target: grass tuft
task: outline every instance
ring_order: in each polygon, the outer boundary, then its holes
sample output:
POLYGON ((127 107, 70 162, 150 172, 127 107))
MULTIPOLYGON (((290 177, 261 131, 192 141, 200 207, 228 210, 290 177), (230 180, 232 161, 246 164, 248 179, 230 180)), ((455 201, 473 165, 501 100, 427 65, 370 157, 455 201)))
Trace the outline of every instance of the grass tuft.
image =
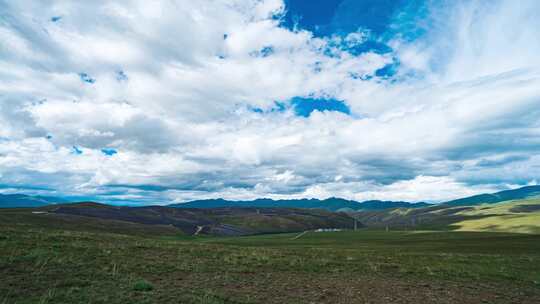
POLYGON ((201 304, 222 304, 227 303, 227 302, 219 297, 207 292, 208 293, 205 293, 199 297, 198 296, 197 302, 201 304))
POLYGON ((154 286, 149 282, 145 280, 138 280, 133 286, 133 290, 138 291, 144 292, 148 291, 152 291, 154 288, 154 286))

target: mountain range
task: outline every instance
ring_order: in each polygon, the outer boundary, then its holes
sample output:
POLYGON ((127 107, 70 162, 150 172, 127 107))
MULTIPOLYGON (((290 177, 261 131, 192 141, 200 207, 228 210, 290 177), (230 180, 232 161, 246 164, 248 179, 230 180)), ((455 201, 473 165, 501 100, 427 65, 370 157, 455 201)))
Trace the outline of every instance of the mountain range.
POLYGON ((276 208, 280 207, 316 209, 325 209, 331 211, 348 211, 371 210, 379 210, 397 208, 420 208, 429 206, 432 204, 422 203, 413 203, 398 201, 387 201, 373 200, 361 202, 339 198, 330 198, 322 200, 316 199, 303 199, 281 200, 265 199, 267 198, 247 201, 236 201, 220 199, 199 200, 183 203, 169 205, 170 207, 183 208, 204 208, 241 207, 276 208))
POLYGON ((64 199, 56 197, 44 196, 35 196, 20 194, 0 194, 0 208, 8 208, 31 207, 40 207, 48 205, 62 203, 68 202, 64 199))
MULTIPOLYGON (((322 200, 316 199, 302 199, 276 200, 265 198, 247 201, 239 201, 219 199, 215 199, 197 200, 184 203, 178 203, 169 205, 169 207, 197 209, 200 208, 220 208, 243 207, 268 208, 291 208, 324 209, 331 211, 342 211, 347 212, 369 210, 382 210, 398 208, 409 208, 413 209, 433 206, 435 205, 422 202, 418 203, 413 203, 401 201, 391 201, 371 200, 361 202, 339 198, 330 198, 322 200)), ((504 201, 540 197, 540 186, 527 186, 520 188, 511 190, 507 190, 489 194, 481 194, 449 201, 441 203, 444 205, 453 206, 469 206, 473 205, 498 203, 504 201)), ((64 198, 41 196, 33 196, 21 194, 0 194, 0 208, 37 207, 67 202, 64 198)))

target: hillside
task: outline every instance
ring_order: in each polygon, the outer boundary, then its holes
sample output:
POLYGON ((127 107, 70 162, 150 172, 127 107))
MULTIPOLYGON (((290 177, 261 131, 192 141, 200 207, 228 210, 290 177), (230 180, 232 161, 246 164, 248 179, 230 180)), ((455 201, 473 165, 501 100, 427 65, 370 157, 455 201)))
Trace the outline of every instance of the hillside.
POLYGON ((83 203, 48 206, 35 209, 6 209, 12 215, 22 214, 34 218, 30 220, 46 219, 53 222, 58 220, 76 223, 78 221, 85 222, 89 219, 102 221, 102 225, 115 224, 133 224, 151 227, 152 230, 158 227, 176 230, 180 233, 190 235, 197 234, 220 235, 228 235, 232 236, 268 233, 293 232, 322 228, 352 228, 355 220, 343 213, 336 213, 323 210, 294 209, 290 208, 225 208, 203 209, 183 209, 157 206, 141 207, 118 207, 89 202, 83 203))
POLYGON ((418 229, 437 229, 471 231, 486 231, 532 233, 540 233, 540 199, 527 199, 471 206, 455 206, 441 205, 417 209, 404 209, 400 208, 391 210, 358 212, 354 214, 361 222, 369 227, 379 228, 418 229))
POLYGON ((540 233, 540 199, 528 199, 524 200, 512 201, 490 205, 480 205, 471 210, 464 211, 463 214, 469 217, 476 217, 451 224, 459 231, 482 231, 505 232, 534 233, 540 233))
POLYGON ((512 200, 525 199, 529 198, 540 197, 540 186, 527 186, 516 189, 501 191, 496 193, 488 194, 482 194, 459 199, 454 200, 443 203, 443 204, 453 206, 467 206, 483 204, 495 203, 512 200))
MULTIPOLYGON (((0 195, 1 207, 13 207, 32 206, 41 208, 21 211, 23 215, 36 211, 45 213, 48 217, 75 222, 83 218, 83 224, 92 221, 106 221, 121 231, 126 224, 141 226, 139 230, 153 231, 157 229, 157 233, 177 234, 242 235, 301 231, 319 228, 351 228, 354 222, 347 214, 334 212, 345 212, 357 218, 359 222, 369 227, 379 229, 416 229, 540 233, 540 198, 533 198, 540 193, 540 186, 529 186, 523 188, 473 196, 436 205, 416 203, 385 201, 371 201, 359 202, 337 198, 331 198, 323 200, 313 199, 282 200, 260 199, 249 201, 230 201, 221 199, 203 200, 165 206, 129 207, 120 207, 92 203, 56 204, 60 199, 48 197, 35 197, 23 195, 0 195)), ((95 227, 100 225, 93 222, 89 226, 95 227)))
POLYGON ((421 203, 413 203, 397 201, 387 201, 373 200, 361 202, 339 198, 329 198, 324 200, 314 199, 273 200, 271 199, 259 199, 248 201, 234 201, 219 199, 200 200, 183 203, 169 205, 170 207, 181 208, 217 208, 246 207, 269 208, 295 208, 318 209, 325 209, 331 211, 343 211, 366 210, 380 210, 396 208, 419 208, 428 206, 431 204, 421 203))

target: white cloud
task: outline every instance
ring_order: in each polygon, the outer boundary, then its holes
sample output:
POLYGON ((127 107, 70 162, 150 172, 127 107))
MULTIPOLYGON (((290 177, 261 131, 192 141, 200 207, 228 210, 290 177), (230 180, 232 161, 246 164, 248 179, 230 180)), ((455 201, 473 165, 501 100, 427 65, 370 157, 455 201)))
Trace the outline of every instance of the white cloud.
POLYGON ((446 201, 462 197, 479 194, 480 193, 493 192, 499 189, 491 185, 470 187, 463 183, 458 182, 451 178, 447 177, 426 176, 420 175, 413 179, 397 181, 397 182, 383 186, 364 182, 342 183, 338 182, 312 186, 306 189, 302 196, 318 198, 327 198, 337 196, 357 201, 374 200, 408 201, 417 202, 421 201, 428 202, 435 202, 446 201))
POLYGON ((538 22, 533 16, 540 8, 537 1, 460 2, 432 8, 429 20, 433 23, 427 34, 409 42, 397 37, 389 41, 395 52, 383 55, 370 52, 354 55, 337 46, 358 44, 366 39, 368 32, 353 32, 344 37, 316 37, 308 31, 292 31, 280 25, 279 17, 286 9, 282 0, 203 2, 184 1, 152 2, 141 1, 43 4, 30 1, 13 2, 5 6, 0 27, 0 93, 0 174, 3 184, 47 186, 71 195, 84 194, 107 197, 108 187, 121 185, 128 199, 166 201, 210 197, 250 199, 257 197, 316 197, 341 196, 352 199, 441 200, 503 188, 508 184, 525 184, 538 178, 538 160, 534 153, 540 146, 540 72, 538 22), (351 115, 334 112, 314 112, 307 118, 295 116, 292 110, 276 111, 275 101, 285 101, 298 95, 341 99, 351 108, 351 115), (374 76, 374 72, 393 62, 395 56, 401 65, 394 78, 386 80, 374 76), (113 147, 120 153, 107 157, 100 150, 113 147), (160 191, 144 191, 144 185, 161 186, 160 191), (82 82, 80 73, 86 73, 95 83, 82 82), (81 155, 71 153, 73 145, 84 151, 81 155), (62 16, 54 23, 52 16, 62 16))

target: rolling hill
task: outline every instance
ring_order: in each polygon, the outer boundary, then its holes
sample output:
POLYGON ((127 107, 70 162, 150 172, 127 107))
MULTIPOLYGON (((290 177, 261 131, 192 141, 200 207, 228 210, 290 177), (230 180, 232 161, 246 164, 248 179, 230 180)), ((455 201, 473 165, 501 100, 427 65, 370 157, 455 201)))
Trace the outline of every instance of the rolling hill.
POLYGON ((451 230, 468 231, 516 232, 521 233, 540 233, 540 199, 523 199, 469 206, 461 206, 441 205, 417 209, 405 209, 401 208, 389 210, 356 212, 354 216, 365 225, 372 228, 413 229, 451 230))
POLYGON ((495 203, 512 200, 532 198, 536 197, 540 197, 540 186, 527 186, 516 189, 501 191, 496 193, 488 194, 482 194, 459 199, 454 200, 443 203, 443 204, 453 206, 467 206, 483 204, 495 203))
POLYGON ((152 230, 159 228, 164 229, 168 232, 175 231, 179 234, 193 235, 200 234, 228 236, 249 235, 268 233, 296 232, 321 228, 352 228, 355 220, 344 213, 337 213, 324 210, 295 209, 291 208, 228 208, 194 209, 175 208, 158 206, 140 207, 119 207, 90 202, 58 205, 53 205, 32 209, 5 209, 4 215, 8 213, 12 215, 22 216, 27 218, 23 221, 60 221, 69 226, 78 223, 89 223, 95 227, 95 221, 100 221, 103 226, 109 225, 126 227, 132 224, 142 231, 146 227, 152 230))
POLYGON ((464 216, 476 218, 470 218, 451 224, 459 231, 481 231, 504 232, 535 233, 540 233, 540 199, 526 199, 522 200, 511 201, 489 205, 484 205, 476 206, 474 209, 463 212, 464 216))
POLYGON ((220 199, 200 200, 166 206, 122 207, 91 203, 56 204, 62 199, 50 197, 19 195, 0 195, 0 207, 38 207, 24 212, 45 213, 49 218, 54 217, 75 222, 77 218, 84 222, 93 219, 97 221, 115 221, 115 225, 121 227, 127 223, 140 226, 140 230, 162 228, 173 234, 179 232, 190 235, 196 233, 216 235, 242 235, 300 231, 318 228, 352 228, 353 220, 343 212, 355 217, 363 224, 370 228, 454 230, 540 233, 540 197, 536 198, 540 192, 540 186, 528 186, 523 188, 473 196, 435 205, 431 204, 384 201, 371 201, 359 202, 337 198, 331 198, 323 200, 313 199, 280 200, 260 199, 249 201, 232 201, 220 199))

